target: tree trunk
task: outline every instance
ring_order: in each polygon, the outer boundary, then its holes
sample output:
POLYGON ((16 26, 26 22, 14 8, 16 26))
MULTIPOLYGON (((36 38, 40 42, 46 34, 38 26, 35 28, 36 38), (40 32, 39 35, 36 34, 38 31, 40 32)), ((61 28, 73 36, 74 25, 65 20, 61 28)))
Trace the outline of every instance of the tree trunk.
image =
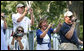
MULTIPOLYGON (((73 12, 74 16, 79 20, 80 20, 80 12, 83 12, 83 5, 79 3, 81 2, 79 1, 67 1, 67 6, 69 10, 73 12)), ((77 33, 78 37, 80 33, 80 27, 79 29, 80 23, 79 21, 76 26, 77 33)))

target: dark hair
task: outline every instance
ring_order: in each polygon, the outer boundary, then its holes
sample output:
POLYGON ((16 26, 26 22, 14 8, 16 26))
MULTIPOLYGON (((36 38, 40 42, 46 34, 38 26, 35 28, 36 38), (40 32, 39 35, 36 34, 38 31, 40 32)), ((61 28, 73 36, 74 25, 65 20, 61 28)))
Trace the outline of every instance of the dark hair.
POLYGON ((18 26, 16 29, 16 33, 18 30, 18 28, 21 28, 24 34, 24 28, 22 26, 18 26))
POLYGON ((43 27, 41 26, 43 22, 47 22, 47 20, 45 19, 41 19, 38 25, 39 28, 43 27))

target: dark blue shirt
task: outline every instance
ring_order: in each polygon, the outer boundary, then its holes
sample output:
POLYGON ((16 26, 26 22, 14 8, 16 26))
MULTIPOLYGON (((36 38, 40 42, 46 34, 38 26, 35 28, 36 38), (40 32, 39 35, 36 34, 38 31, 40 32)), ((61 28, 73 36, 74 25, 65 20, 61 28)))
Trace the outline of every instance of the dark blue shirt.
POLYGON ((68 25, 68 24, 64 22, 63 25, 60 30, 59 33, 61 39, 61 43, 66 42, 72 43, 75 44, 79 44, 77 34, 75 28, 73 34, 71 38, 72 39, 67 39, 65 36, 66 34, 70 29, 72 25, 68 25))
MULTIPOLYGON (((37 39, 37 43, 40 44, 42 44, 43 38, 40 38, 40 35, 43 33, 39 28, 36 32, 37 39)), ((47 33, 50 39, 51 39, 51 32, 52 34, 54 29, 50 28, 47 33)))

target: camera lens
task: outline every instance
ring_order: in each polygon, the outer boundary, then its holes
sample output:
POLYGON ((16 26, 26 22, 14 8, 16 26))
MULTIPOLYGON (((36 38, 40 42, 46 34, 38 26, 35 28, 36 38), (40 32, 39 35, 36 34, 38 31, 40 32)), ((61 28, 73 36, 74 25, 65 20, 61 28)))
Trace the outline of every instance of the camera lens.
POLYGON ((70 21, 75 22, 78 20, 76 19, 70 21))

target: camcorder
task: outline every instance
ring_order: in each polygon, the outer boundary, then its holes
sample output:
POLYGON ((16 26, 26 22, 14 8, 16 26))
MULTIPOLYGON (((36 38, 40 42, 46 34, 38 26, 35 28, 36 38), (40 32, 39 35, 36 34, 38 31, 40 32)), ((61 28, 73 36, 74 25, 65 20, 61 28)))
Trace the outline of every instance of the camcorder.
POLYGON ((16 33, 12 36, 15 37, 17 38, 18 37, 23 37, 23 33, 16 33))
POLYGON ((69 17, 72 22, 76 22, 77 20, 77 18, 73 19, 72 20, 73 16, 69 16, 69 17))
POLYGON ((70 21, 75 22, 77 21, 77 19, 73 19, 70 21))

